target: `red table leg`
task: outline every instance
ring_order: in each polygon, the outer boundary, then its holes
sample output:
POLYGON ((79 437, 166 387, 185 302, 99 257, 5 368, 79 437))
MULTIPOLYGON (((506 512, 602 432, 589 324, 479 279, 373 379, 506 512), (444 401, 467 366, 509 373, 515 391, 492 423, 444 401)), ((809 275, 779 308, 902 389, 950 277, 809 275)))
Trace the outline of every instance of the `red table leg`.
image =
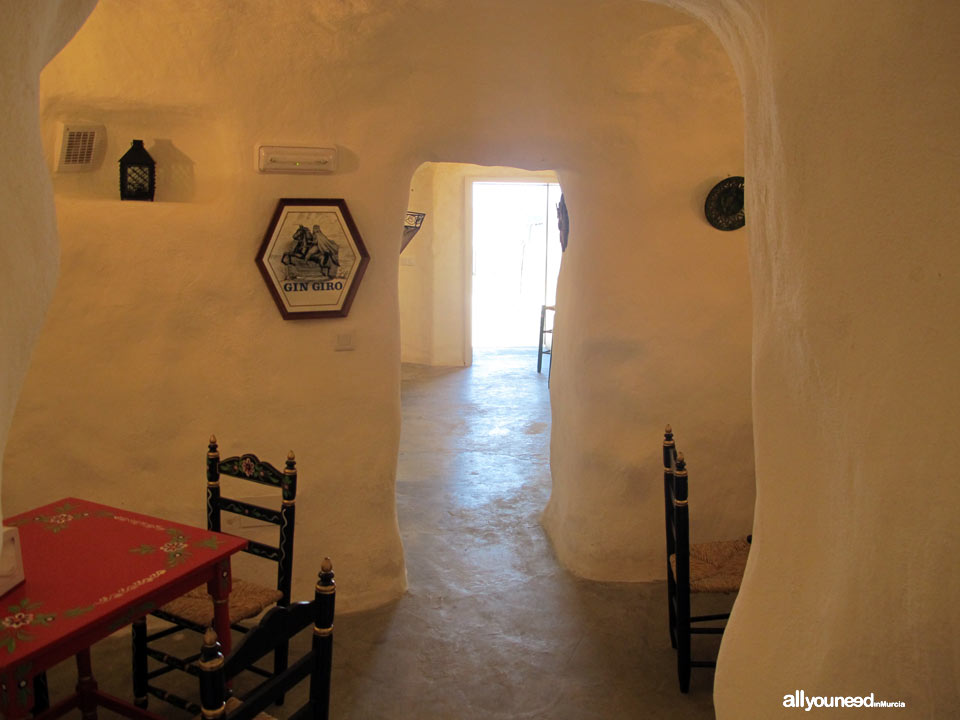
POLYGON ((214 618, 213 627, 217 634, 224 656, 229 655, 232 645, 231 640, 229 610, 228 605, 229 596, 232 586, 232 581, 230 559, 226 558, 217 565, 214 576, 208 582, 208 591, 214 600, 214 618))

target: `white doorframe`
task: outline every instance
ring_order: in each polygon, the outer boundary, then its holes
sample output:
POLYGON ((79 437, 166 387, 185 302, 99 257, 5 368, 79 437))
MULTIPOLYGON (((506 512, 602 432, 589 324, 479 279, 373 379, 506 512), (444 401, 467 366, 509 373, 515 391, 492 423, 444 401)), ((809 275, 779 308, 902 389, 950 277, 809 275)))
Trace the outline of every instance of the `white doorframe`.
POLYGON ((463 357, 465 366, 472 366, 472 342, 473 250, 473 187, 476 183, 560 185, 557 173, 550 171, 531 171, 539 174, 526 176, 469 175, 464 178, 465 203, 462 257, 463 261, 464 313, 464 340, 463 357))

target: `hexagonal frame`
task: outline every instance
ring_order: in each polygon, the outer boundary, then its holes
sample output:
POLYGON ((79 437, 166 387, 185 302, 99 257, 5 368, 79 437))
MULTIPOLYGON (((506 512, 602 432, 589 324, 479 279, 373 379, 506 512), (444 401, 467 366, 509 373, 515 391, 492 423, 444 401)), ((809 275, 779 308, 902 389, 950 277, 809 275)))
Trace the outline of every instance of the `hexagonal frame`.
POLYGON ((258 267, 284 319, 346 317, 369 261, 369 255, 344 199, 283 198, 279 200, 256 257, 258 267))

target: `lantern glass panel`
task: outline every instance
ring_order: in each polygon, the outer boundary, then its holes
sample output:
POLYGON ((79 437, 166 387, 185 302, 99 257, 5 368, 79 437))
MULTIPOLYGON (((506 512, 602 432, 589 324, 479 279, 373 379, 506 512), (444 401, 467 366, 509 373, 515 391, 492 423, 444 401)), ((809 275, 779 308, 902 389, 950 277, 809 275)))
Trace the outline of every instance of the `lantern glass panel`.
POLYGON ((126 187, 128 192, 136 194, 148 192, 149 184, 149 168, 138 166, 127 167, 126 187))

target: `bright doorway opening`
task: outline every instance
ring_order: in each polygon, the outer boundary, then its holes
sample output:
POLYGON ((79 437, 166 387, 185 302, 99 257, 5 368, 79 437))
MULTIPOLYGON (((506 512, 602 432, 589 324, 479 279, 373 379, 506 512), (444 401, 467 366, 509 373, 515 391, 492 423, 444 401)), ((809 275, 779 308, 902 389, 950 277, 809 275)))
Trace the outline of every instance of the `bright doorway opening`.
POLYGON ((557 220, 557 209, 561 194, 560 184, 552 182, 475 180, 471 183, 472 219, 472 346, 479 348, 536 347, 539 341, 541 311, 544 305, 554 306, 561 258, 561 250, 557 220))

